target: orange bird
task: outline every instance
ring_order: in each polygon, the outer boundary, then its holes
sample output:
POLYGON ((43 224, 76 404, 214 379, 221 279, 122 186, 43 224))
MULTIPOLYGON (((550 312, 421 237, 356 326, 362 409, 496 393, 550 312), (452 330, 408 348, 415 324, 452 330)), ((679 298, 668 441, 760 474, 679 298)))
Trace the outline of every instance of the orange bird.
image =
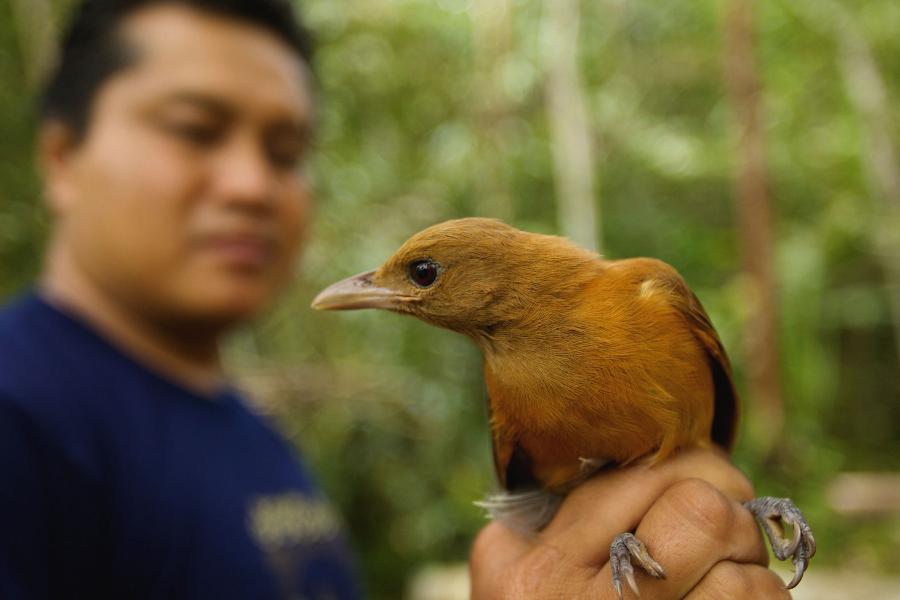
MULTIPOLYGON (((402 313, 469 336, 482 351, 490 410, 494 460, 503 493, 482 503, 491 513, 518 528, 538 529, 549 521, 565 494, 605 464, 624 465, 640 459, 655 464, 681 448, 716 445, 731 451, 739 412, 728 356, 703 307, 674 268, 659 260, 647 258, 607 261, 561 237, 523 232, 493 219, 467 218, 437 224, 411 237, 380 268, 343 280, 320 292, 312 307, 333 310, 376 308, 402 313)), ((792 558, 796 574, 788 587, 797 585, 815 551, 815 540, 804 518, 789 499, 758 498, 745 504, 765 529, 778 559, 792 558), (793 525, 793 539, 784 538, 784 522, 793 525)), ((637 593, 631 558, 654 577, 665 573, 630 532, 617 536, 611 547, 612 582, 622 597, 622 576, 637 593)))

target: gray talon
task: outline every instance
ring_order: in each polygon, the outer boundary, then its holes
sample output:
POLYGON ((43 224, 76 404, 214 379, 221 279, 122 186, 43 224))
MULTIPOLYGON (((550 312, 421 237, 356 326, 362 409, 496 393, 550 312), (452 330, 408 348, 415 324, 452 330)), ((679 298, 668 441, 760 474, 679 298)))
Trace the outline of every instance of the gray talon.
POLYGON ((610 546, 610 563, 612 574, 612 582, 620 600, 624 600, 622 581, 623 576, 629 587, 634 593, 636 597, 641 598, 634 574, 633 559, 649 574, 656 578, 665 578, 664 570, 649 554, 644 544, 631 533, 624 533, 616 537, 610 546))
POLYGON ((773 552, 780 561, 791 557, 795 575, 786 587, 790 590, 799 583, 808 566, 810 559, 815 555, 816 549, 815 540, 810 527, 800 511, 789 498, 759 497, 743 504, 752 513, 766 534, 771 544, 773 552), (784 524, 789 524, 792 528, 792 539, 788 540, 784 534, 784 524))

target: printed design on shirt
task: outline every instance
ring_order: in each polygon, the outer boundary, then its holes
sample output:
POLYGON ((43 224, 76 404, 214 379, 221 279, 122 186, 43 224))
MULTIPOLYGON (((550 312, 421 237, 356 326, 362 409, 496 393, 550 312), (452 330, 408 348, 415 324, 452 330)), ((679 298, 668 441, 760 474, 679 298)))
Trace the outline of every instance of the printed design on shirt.
POLYGON ((342 523, 338 515, 330 505, 322 499, 294 492, 275 495, 257 497, 248 505, 247 526, 252 537, 263 552, 267 563, 279 584, 283 598, 293 600, 323 600, 338 597, 326 582, 319 582, 319 564, 322 559, 340 554, 342 523))
POLYGON ((332 539, 341 531, 341 523, 336 513, 327 502, 298 493, 288 493, 272 496, 259 497, 251 505, 249 511, 249 527, 254 538, 261 547, 268 549, 297 545, 309 545, 332 539))

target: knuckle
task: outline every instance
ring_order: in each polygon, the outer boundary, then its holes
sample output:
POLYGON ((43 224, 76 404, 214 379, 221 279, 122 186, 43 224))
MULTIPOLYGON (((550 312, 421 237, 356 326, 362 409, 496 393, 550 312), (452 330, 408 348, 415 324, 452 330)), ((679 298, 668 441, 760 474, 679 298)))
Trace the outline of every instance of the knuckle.
POLYGON ((713 538, 721 541, 729 539, 733 532, 735 516, 734 505, 730 500, 710 484, 700 479, 689 479, 677 483, 670 487, 665 494, 666 499, 672 503, 679 514, 697 528, 705 532, 713 538))
POLYGON ((497 522, 493 522, 482 528, 474 540, 470 553, 470 566, 474 568, 476 565, 480 564, 485 557, 489 557, 494 549, 496 549, 499 540, 499 536, 503 533, 501 529, 502 525, 497 522))
POLYGON ((687 459, 693 459, 693 463, 684 473, 702 474, 703 479, 716 482, 716 487, 735 499, 741 501, 749 500, 754 497, 754 490, 751 482, 729 459, 725 453, 716 447, 709 449, 696 449, 686 455, 687 459))
POLYGON ((734 484, 737 495, 737 499, 741 501, 746 501, 754 498, 755 494, 754 488, 749 478, 743 473, 736 469, 735 470, 735 477, 734 484))
POLYGON ((747 476, 739 471, 737 471, 737 480, 736 480, 740 496, 739 500, 744 501, 751 500, 756 494, 756 490, 753 489, 753 484, 747 476))
POLYGON ((481 529, 472 544, 469 557, 470 595, 475 600, 491 600, 505 598, 512 598, 505 586, 506 578, 503 573, 498 573, 492 562, 497 553, 503 551, 502 532, 498 523, 494 522, 481 529))
POLYGON ((721 561, 715 565, 704 580, 702 589, 704 597, 712 599, 730 598, 736 600, 742 597, 753 597, 750 579, 742 566, 730 561, 721 561))
POLYGON ((759 570, 760 575, 752 588, 756 597, 777 599, 782 600, 791 600, 791 593, 786 589, 785 584, 780 577, 776 573, 765 567, 760 567, 759 570))
POLYGON ((751 564, 741 564, 726 560, 718 563, 710 570, 697 587, 689 596, 691 600, 721 599, 726 598, 733 600, 755 600, 759 598, 774 599, 788 599, 792 598, 776 574, 767 568, 751 564))

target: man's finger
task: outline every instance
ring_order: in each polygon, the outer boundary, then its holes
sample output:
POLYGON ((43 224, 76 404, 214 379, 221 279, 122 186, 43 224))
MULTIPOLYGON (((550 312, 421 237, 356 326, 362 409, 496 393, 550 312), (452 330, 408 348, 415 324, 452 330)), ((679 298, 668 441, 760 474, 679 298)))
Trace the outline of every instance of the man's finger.
POLYGON ((547 543, 564 546, 586 564, 602 565, 608 558, 608 548, 615 536, 634 529, 656 501, 666 490, 679 481, 692 478, 703 479, 732 499, 741 501, 753 498, 753 489, 744 475, 728 462, 724 455, 711 450, 689 450, 653 467, 638 465, 623 469, 615 469, 600 474, 575 489, 563 503, 558 514, 541 534, 539 538, 547 543))
POLYGON ((735 600, 754 600, 760 598, 775 600, 790 600, 791 597, 778 575, 769 569, 755 564, 741 564, 731 561, 722 561, 714 566, 696 586, 685 596, 685 600, 718 600, 722 598, 727 598, 735 600))
MULTIPOLYGON (((646 575, 634 560, 635 574, 640 591, 653 598, 680 598, 697 585, 708 571, 721 561, 728 560, 740 563, 751 563, 765 566, 768 562, 768 556, 757 525, 751 514, 738 503, 730 499, 704 481, 697 479, 690 479, 678 483, 669 488, 651 508, 634 533, 646 546, 653 559, 664 568, 666 579, 656 579, 646 575)), ((610 564, 600 569, 598 585, 609 589, 611 577, 610 564)))

